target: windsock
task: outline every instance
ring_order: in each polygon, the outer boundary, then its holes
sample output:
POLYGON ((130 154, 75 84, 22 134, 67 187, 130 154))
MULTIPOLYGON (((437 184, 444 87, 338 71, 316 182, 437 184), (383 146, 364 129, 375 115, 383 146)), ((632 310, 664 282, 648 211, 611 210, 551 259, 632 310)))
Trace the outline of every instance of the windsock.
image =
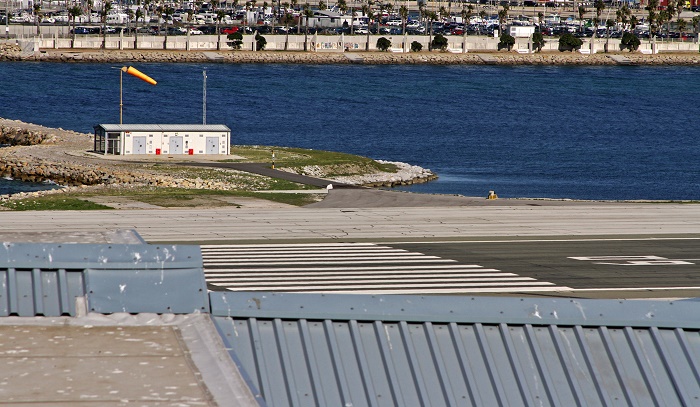
POLYGON ((135 68, 130 66, 131 67, 122 67, 121 70, 146 82, 155 86, 157 82, 153 79, 147 75, 141 72, 135 68))

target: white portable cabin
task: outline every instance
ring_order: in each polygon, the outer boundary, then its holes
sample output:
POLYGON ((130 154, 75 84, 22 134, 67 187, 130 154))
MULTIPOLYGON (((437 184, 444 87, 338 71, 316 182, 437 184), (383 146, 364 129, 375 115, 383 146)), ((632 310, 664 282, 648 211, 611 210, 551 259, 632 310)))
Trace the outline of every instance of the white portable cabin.
POLYGON ((207 125, 199 124, 100 124, 95 126, 94 151, 98 153, 116 155, 230 155, 230 130, 226 125, 218 124, 207 125))

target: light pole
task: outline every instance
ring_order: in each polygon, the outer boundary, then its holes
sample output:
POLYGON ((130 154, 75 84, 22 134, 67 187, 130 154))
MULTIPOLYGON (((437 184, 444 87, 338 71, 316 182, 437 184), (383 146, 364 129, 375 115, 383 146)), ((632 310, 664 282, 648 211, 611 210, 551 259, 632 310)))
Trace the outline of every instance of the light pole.
POLYGON ((207 87, 206 83, 207 77, 206 70, 203 70, 203 125, 206 125, 206 105, 207 95, 206 97, 207 87))

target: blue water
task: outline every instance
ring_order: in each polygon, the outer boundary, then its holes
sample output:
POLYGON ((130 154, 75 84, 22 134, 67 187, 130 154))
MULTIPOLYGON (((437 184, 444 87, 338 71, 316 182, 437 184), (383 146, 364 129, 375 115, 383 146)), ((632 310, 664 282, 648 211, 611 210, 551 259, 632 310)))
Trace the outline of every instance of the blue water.
MULTIPOLYGON (((500 197, 540 197, 586 199, 700 199, 700 122, 696 117, 697 96, 700 92, 700 67, 413 66, 212 64, 140 64, 135 66, 160 82, 155 86, 124 76, 124 123, 202 123, 202 69, 207 69, 207 123, 225 123, 232 129, 233 143, 290 146, 343 151, 379 159, 408 162, 435 170, 441 179, 408 190, 482 196, 494 189, 500 197)), ((0 116, 90 133, 96 123, 119 123, 119 73, 115 64, 0 63, 0 116)))

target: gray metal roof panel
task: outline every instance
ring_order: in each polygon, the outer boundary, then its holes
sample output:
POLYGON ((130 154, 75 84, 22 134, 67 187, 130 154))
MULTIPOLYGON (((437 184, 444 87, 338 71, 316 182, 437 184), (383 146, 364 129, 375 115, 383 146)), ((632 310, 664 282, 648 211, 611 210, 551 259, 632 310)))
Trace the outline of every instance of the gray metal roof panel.
POLYGON ((700 304, 685 302, 693 308, 674 308, 679 302, 595 300, 573 303, 568 300, 479 297, 448 297, 327 295, 252 293, 210 293, 214 321, 235 358, 269 405, 351 405, 355 406, 432 405, 497 405, 520 406, 536 404, 546 406, 583 405, 695 405, 700 398, 700 335, 694 321, 700 318, 700 304), (591 316, 604 310, 607 318, 621 311, 614 325, 591 316), (580 309, 577 324, 566 308, 580 309), (566 318, 544 317, 544 312, 561 312, 566 318), (679 319, 669 309, 688 315, 679 319), (633 325, 620 324, 623 318, 633 325), (654 311, 654 318, 644 316, 654 311))
POLYGON ((100 127, 107 131, 121 132, 122 131, 138 131, 181 132, 188 131, 195 132, 199 131, 220 132, 230 132, 230 128, 228 126, 221 124, 209 124, 205 125, 201 124, 100 124, 95 126, 95 128, 100 127))
POLYGON ((131 244, 64 244, 42 243, 3 243, 0 247, 0 316, 31 316, 40 315, 49 316, 76 315, 76 297, 86 297, 90 310, 106 313, 121 312, 190 313, 210 311, 202 265, 201 253, 198 246, 131 244))
POLYGON ((700 330, 700 316, 696 313, 698 306, 697 302, 683 301, 630 300, 596 300, 561 298, 520 298, 452 296, 370 295, 332 294, 333 302, 327 300, 328 294, 294 294, 274 292, 214 292, 210 294, 213 313, 220 315, 234 315, 240 317, 330 319, 404 321, 508 323, 512 324, 605 326, 680 327, 700 330), (317 307, 316 303, 325 303, 325 307, 317 307))

